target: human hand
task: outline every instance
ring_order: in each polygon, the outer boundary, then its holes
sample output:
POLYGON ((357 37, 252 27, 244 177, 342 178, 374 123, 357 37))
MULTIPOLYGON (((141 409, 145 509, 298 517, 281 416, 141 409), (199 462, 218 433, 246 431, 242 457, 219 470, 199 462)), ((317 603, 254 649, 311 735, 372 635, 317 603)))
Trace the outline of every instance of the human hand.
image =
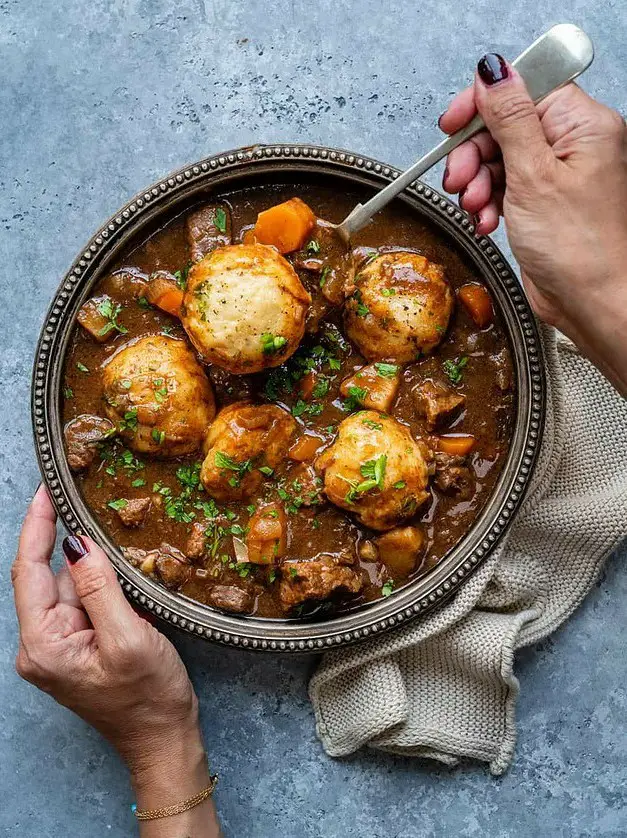
MULTIPOLYGON (((139 808, 156 808, 177 803, 192 796, 209 784, 209 775, 198 720, 197 700, 184 665, 172 644, 154 627, 134 611, 122 593, 113 568, 103 551, 87 537, 70 536, 62 543, 68 564, 55 576, 49 565, 55 539, 55 512, 45 488, 38 488, 24 522, 12 574, 21 637, 16 663, 18 674, 52 696, 96 728, 112 743, 130 768, 139 808)), ((143 835, 159 835, 158 827, 146 827, 143 835)), ((198 835, 218 834, 198 831, 198 835)))
POLYGON ((488 129, 450 153, 442 185, 448 192, 460 192, 460 206, 475 215, 477 233, 488 234, 497 227, 500 213, 504 215, 509 242, 522 271, 522 277, 530 302, 538 316, 566 333, 623 392, 627 392, 627 342, 624 337, 627 318, 627 212, 627 132, 621 115, 590 98, 572 83, 534 106, 518 73, 499 56, 489 55, 480 60, 474 86, 458 94, 440 120, 441 129, 450 134, 459 129, 479 111, 488 129))

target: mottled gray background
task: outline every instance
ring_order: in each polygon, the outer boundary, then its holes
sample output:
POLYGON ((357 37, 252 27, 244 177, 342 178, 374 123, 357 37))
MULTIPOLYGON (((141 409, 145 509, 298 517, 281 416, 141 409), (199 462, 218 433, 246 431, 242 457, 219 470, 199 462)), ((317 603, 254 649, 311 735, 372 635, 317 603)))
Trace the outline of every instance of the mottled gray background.
MULTIPOLYGON (((15 625, 8 575, 22 513, 39 480, 32 449, 28 404, 32 353, 45 308, 66 267, 94 230, 133 194, 171 169, 218 151, 259 141, 309 141, 347 147, 404 167, 437 139, 436 119, 454 92, 470 80, 475 61, 489 47, 512 57, 552 23, 570 20, 585 26, 597 44, 597 60, 585 79, 588 90, 615 107, 624 106, 627 77, 624 3, 619 0, 559 0, 550 7, 530 0, 500 4, 494 0, 429 0, 416 4, 395 0, 241 1, 233 0, 0 0, 0 283, 2 306, 0 495, 2 570, 0 599, 0 834, 10 836, 127 836, 134 833, 126 771, 95 732, 14 675, 15 625)), ((499 780, 474 764, 450 771, 431 764, 365 753, 343 762, 327 759, 315 737, 305 686, 314 659, 282 660, 214 648, 186 638, 174 637, 201 697, 203 725, 212 762, 222 778, 215 797, 228 838, 348 836, 375 838, 398 836, 627 836, 626 652, 627 578, 620 555, 615 555, 581 610, 552 639, 519 655, 519 740, 514 768, 499 780)))

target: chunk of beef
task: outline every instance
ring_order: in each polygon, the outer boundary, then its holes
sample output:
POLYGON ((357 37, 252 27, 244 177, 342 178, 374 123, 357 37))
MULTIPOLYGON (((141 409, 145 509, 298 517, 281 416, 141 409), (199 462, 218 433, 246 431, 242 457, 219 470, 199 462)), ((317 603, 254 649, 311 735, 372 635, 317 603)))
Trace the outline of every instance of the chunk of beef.
POLYGON ((235 586, 229 586, 217 585, 213 587, 208 596, 210 604, 227 611, 238 613, 252 613, 254 602, 251 594, 235 586))
POLYGON ((472 473, 466 464, 466 457, 454 456, 438 451, 435 456, 436 460, 434 485, 445 494, 456 495, 461 499, 468 498, 472 495, 474 482, 472 473))
POLYGON ((78 322, 99 344, 105 342, 118 333, 119 329, 114 324, 121 307, 107 295, 88 299, 80 309, 77 316, 78 322))
POLYGON ((77 471, 87 468, 93 461, 97 452, 97 445, 110 436, 115 432, 115 427, 111 421, 105 418, 89 414, 83 414, 68 422, 64 429, 64 436, 68 462, 71 469, 77 471))
POLYGON ((177 589, 187 582, 191 573, 191 569, 187 557, 178 549, 166 543, 162 543, 157 553, 158 554, 155 560, 155 568, 156 574, 167 588, 177 589))
POLYGON ((495 378, 498 388, 503 392, 509 392, 513 387, 513 370, 509 352, 504 348, 499 352, 489 356, 491 361, 495 368, 495 378))
POLYGON ((130 528, 138 527, 143 523, 151 506, 151 497, 144 497, 145 498, 122 499, 125 501, 124 505, 120 505, 115 511, 124 525, 130 528))
POLYGON ((185 555, 192 561, 197 561, 203 559, 207 553, 206 542, 205 525, 199 522, 194 522, 184 550, 185 555))
POLYGON ((115 295, 118 298, 124 302, 129 302, 137 299, 145 294, 148 276, 133 266, 117 270, 112 274, 108 280, 107 286, 115 295))
POLYGON ((442 383, 431 379, 427 379, 415 389, 414 394, 417 408, 426 419, 428 426, 431 430, 448 422, 461 412, 466 402, 465 395, 452 391, 449 387, 442 383))
POLYGON ((288 610, 308 600, 324 600, 335 594, 356 594, 361 590, 363 582, 361 575, 349 568, 330 561, 314 560, 315 561, 290 562, 283 565, 282 570, 283 576, 280 586, 280 599, 283 606, 288 610))
POLYGON ((199 261, 205 256, 220 246, 232 244, 232 224, 230 211, 224 205, 207 205, 188 215, 186 222, 187 236, 191 251, 191 258, 193 262, 199 261))

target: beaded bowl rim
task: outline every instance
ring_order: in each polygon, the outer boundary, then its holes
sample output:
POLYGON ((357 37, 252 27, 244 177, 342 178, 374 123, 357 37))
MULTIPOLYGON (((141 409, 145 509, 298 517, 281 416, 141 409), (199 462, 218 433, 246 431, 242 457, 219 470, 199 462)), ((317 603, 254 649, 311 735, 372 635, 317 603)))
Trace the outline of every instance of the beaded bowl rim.
POLYGON ((516 372, 517 412, 507 461, 491 496, 470 530, 430 572, 407 583, 392 595, 325 620, 270 619, 228 614, 167 590, 132 566, 100 527, 85 504, 68 467, 63 444, 61 421, 61 382, 67 345, 75 322, 76 312, 115 254, 144 226, 160 216, 172 216, 174 206, 206 192, 236 188, 252 178, 268 181, 318 174, 328 180, 378 188, 399 176, 399 170, 368 157, 337 148, 285 143, 242 148, 218 154, 169 174, 135 196, 100 228, 75 260, 57 290, 46 315, 37 346, 33 370, 31 404, 36 453, 41 472, 59 516, 69 533, 84 532, 102 544, 113 564, 127 598, 165 622, 194 636, 233 647, 274 652, 319 652, 363 641, 425 614, 448 601, 493 552, 513 520, 528 487, 539 452, 545 419, 546 385, 542 346, 535 319, 515 274, 491 238, 477 235, 470 217, 444 196, 419 180, 413 183, 397 198, 435 224, 470 258, 496 298, 508 335, 516 372))

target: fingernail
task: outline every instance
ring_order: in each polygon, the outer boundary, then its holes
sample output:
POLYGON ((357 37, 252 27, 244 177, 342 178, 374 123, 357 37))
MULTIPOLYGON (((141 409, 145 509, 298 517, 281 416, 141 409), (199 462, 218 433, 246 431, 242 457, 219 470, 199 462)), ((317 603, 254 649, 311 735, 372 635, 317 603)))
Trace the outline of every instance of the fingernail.
POLYGON ((441 114, 437 122, 438 126, 442 131, 441 126, 441 121, 443 118, 445 114, 443 114, 445 113, 441 114))
POLYGON ((491 86, 508 78, 509 72, 507 65, 503 57, 495 53, 488 53, 481 58, 478 63, 477 68, 478 73, 481 79, 486 85, 491 86))
POLYGON ((74 565, 89 552, 81 537, 76 535, 72 535, 66 537, 63 541, 62 548, 66 558, 70 564, 74 565))
POLYGON ((466 192, 466 188, 463 188, 458 194, 458 203, 461 207, 463 199, 463 198, 466 192))

